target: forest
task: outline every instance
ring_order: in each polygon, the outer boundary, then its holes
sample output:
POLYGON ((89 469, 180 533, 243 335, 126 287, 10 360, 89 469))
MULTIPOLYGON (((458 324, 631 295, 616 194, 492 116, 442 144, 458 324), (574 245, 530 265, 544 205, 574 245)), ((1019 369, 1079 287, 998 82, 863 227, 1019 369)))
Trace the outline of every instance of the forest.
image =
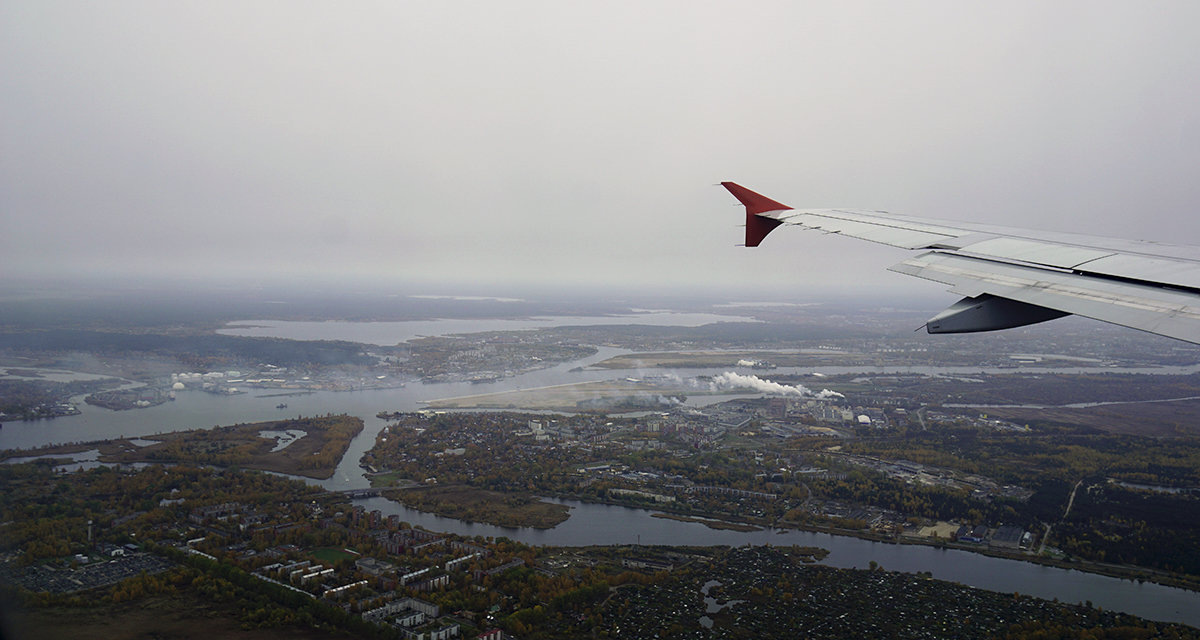
POLYGON ((41 630, 40 638, 75 637, 95 628, 153 638, 198 633, 208 638, 238 634, 261 638, 400 638, 404 634, 390 625, 369 623, 361 613, 399 598, 416 597, 441 609, 466 638, 493 627, 524 639, 593 637, 663 638, 703 632, 712 637, 783 637, 803 628, 807 637, 909 637, 1012 638, 1196 638, 1196 630, 1078 605, 1059 604, 1016 594, 996 593, 875 567, 849 571, 812 563, 825 552, 812 548, 766 546, 729 548, 612 546, 571 548, 532 547, 503 538, 443 538, 486 555, 450 572, 443 586, 423 592, 360 572, 352 558, 367 556, 400 566, 437 566, 460 554, 441 544, 392 555, 377 543, 380 531, 406 531, 407 524, 376 524, 340 499, 296 481, 262 473, 226 471, 180 466, 119 470, 104 467, 57 478, 48 464, 0 465, 1 554, 17 560, 0 563, 0 596, 25 608, 20 617, 41 630), (174 565, 164 571, 134 575, 110 585, 84 591, 49 593, 18 588, 7 576, 41 562, 63 566, 63 559, 97 555, 96 547, 133 543, 174 565), (258 577, 270 565, 298 560, 331 563, 341 580, 366 580, 367 584, 343 599, 316 598, 258 577), (206 505, 233 504, 263 517, 262 525, 251 529, 187 517, 206 505), (93 521, 97 540, 88 542, 88 520, 93 521), (727 605, 714 613, 705 598, 727 605), (338 560, 329 560, 328 549, 339 550, 338 560), (706 616, 711 632, 700 631, 706 616))
MULTIPOLYGON (((545 415, 509 413, 454 413, 437 415, 399 414, 363 459, 385 473, 376 477, 383 484, 400 480, 467 486, 520 496, 548 495, 640 506, 673 513, 710 516, 761 525, 868 530, 867 521, 830 518, 808 508, 811 499, 887 510, 909 525, 945 521, 992 527, 1011 524, 1040 535, 1047 524, 1053 525, 1048 547, 1060 549, 1063 558, 1119 563, 1191 576, 1200 575, 1200 558, 1180 550, 1200 547, 1200 501, 1200 438, 1161 439, 1098 432, 1053 425, 1036 425, 1031 432, 1001 432, 960 426, 924 431, 911 428, 853 439, 813 438, 761 439, 710 450, 692 450, 662 434, 648 433, 639 418, 601 427, 600 418, 556 416, 558 427, 590 435, 585 443, 568 440, 539 441, 517 434, 530 420, 546 420, 545 415), (924 485, 846 460, 845 454, 921 464, 956 481, 924 485), (1023 489, 1010 495, 976 494, 963 488, 972 476, 1023 489), (630 451, 629 438, 651 438, 664 447, 630 451), (1072 512, 1065 511, 1073 485, 1082 482, 1072 512), (807 467, 821 473, 798 474, 793 471, 807 467), (598 463, 607 471, 585 471, 598 463), (696 492, 695 487, 723 488, 696 492)), ((879 526, 877 533, 896 536, 899 526, 879 526)), ((486 510, 474 510, 465 517, 489 521, 486 510)), ((413 497, 411 506, 436 510, 436 506, 413 497)))
POLYGON ((101 448, 102 461, 127 463, 138 462, 204 464, 262 470, 318 478, 331 477, 353 437, 363 430, 361 418, 339 415, 318 417, 300 417, 293 419, 192 430, 145 436, 156 443, 141 447, 112 441, 101 448), (284 432, 296 431, 304 434, 277 451, 277 440, 261 436, 262 431, 284 432))
POLYGON ((1123 563, 1191 575, 1200 575, 1200 554, 1195 553, 1200 536, 1200 439, 1188 437, 1165 439, 1047 427, 1027 436, 991 433, 975 429, 957 429, 924 433, 909 433, 905 438, 861 440, 845 444, 845 450, 892 459, 910 460, 991 476, 1002 481, 1031 487, 1035 492, 1027 502, 1004 504, 996 501, 983 513, 1031 528, 1039 523, 1056 523, 1051 543, 1070 555, 1100 562, 1123 563), (1076 482, 1081 483, 1071 512, 1064 517, 1068 495, 1076 482))

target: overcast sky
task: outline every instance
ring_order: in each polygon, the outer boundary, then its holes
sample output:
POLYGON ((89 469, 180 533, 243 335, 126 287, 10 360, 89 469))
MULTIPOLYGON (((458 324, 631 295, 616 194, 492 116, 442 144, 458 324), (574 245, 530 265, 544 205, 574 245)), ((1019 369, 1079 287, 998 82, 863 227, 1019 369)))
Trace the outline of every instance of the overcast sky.
POLYGON ((0 5, 0 277, 125 275, 302 278, 331 275, 489 290, 524 284, 719 287, 756 281, 786 296, 815 286, 941 288, 883 270, 910 255, 905 251, 790 229, 777 230, 759 249, 741 249, 740 208, 716 182, 731 179, 795 207, 845 207, 1200 245, 1200 2, 562 2, 71 2, 8 0, 0 5))

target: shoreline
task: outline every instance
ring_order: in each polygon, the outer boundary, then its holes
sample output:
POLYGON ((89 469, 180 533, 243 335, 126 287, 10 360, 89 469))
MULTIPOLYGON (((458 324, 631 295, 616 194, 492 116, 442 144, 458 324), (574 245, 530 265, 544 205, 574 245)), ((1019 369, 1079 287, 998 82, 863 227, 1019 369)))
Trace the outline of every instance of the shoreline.
POLYGON ((870 532, 796 523, 769 523, 747 518, 739 519, 699 513, 678 514, 650 508, 644 505, 636 505, 604 500, 594 500, 567 494, 557 494, 554 498, 652 511, 652 517, 709 525, 709 523, 723 523, 727 526, 710 526, 710 528, 737 530, 741 527, 781 531, 793 530, 847 537, 888 544, 923 546, 962 551, 1005 560, 1021 561, 1054 568, 1079 571, 1134 582, 1149 582, 1164 586, 1200 593, 1200 577, 1182 576, 1147 567, 1101 563, 1078 558, 1070 561, 1041 556, 1009 552, 969 543, 960 543, 943 540, 932 542, 909 536, 891 536, 870 532))
MULTIPOLYGON (((871 532, 797 523, 767 522, 701 513, 673 513, 641 505, 568 494, 553 494, 555 498, 652 511, 652 517, 701 524, 716 529, 727 529, 735 531, 750 531, 759 529, 794 530, 850 537, 875 542, 902 545, 918 545, 963 551, 1006 560, 1020 561, 1061 569, 1074 570, 1124 580, 1155 583, 1164 586, 1200 593, 1200 577, 1183 576, 1152 568, 1132 565, 1115 565, 1078 558, 1067 560, 995 549, 973 543, 960 543, 944 540, 933 541, 905 535, 891 536, 871 532)), ((116 459, 112 454, 125 449, 128 439, 110 439, 91 442, 44 446, 32 449, 0 451, 0 464, 22 458, 46 459, 58 464, 78 462, 71 456, 93 450, 99 450, 98 462, 105 464, 120 464, 132 461, 116 459)), ((552 528, 559 523, 547 527, 544 521, 536 523, 496 522, 480 519, 482 523, 504 527, 552 528)), ((468 522, 475 522, 440 510, 428 510, 384 496, 400 504, 427 513, 468 522)), ((318 480, 332 476, 334 469, 329 469, 329 475, 322 477, 315 474, 325 469, 314 469, 293 475, 318 480)), ((257 469, 266 472, 275 472, 270 469, 257 469)))

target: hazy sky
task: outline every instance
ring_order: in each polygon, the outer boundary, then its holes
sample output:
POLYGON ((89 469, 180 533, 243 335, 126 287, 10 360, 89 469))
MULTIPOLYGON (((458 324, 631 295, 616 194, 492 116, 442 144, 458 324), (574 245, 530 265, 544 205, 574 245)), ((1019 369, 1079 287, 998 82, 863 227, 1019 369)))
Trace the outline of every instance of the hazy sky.
POLYGON ((509 284, 722 286, 757 281, 785 296, 816 285, 914 288, 937 292, 940 286, 883 271, 908 252, 791 229, 779 230, 758 249, 741 249, 740 208, 716 182, 731 179, 795 207, 844 207, 1200 244, 1200 2, 591 2, 81 2, 6 0, 0 8, 0 277, 116 274, 274 278, 338 275, 502 289, 509 284))

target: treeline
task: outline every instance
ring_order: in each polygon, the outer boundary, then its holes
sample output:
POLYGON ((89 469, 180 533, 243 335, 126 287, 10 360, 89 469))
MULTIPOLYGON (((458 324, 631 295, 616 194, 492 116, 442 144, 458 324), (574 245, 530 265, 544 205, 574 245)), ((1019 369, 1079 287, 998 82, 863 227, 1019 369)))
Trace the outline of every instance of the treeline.
MULTIPOLYGON (((855 441, 843 446, 846 450, 887 459, 910 460, 988 476, 1003 482, 1022 486, 1035 491, 1028 501, 980 503, 966 513, 985 516, 987 523, 1010 522, 1031 528, 1038 523, 1056 523, 1062 518, 1073 486, 1082 480, 1067 521, 1055 525, 1052 545, 1071 555, 1094 561, 1128 564, 1200 576, 1200 444, 1200 438, 1159 439, 1127 435, 1095 433, 1053 433, 1042 435, 995 434, 967 428, 937 432, 910 433, 906 438, 855 441), (1122 487, 1117 482, 1139 483, 1142 487, 1122 487)), ((883 506, 897 503, 941 515, 962 507, 953 501, 915 502, 904 489, 889 489, 884 481, 853 480, 852 473, 845 487, 833 485, 834 494, 883 506)), ((811 483, 815 491, 823 485, 811 483)))
POLYGON ((11 418, 31 419, 42 417, 37 408, 47 405, 51 405, 66 401, 73 396, 100 391, 120 385, 121 381, 113 379, 62 382, 43 380, 0 379, 0 412, 11 418))
POLYGON ((972 498, 967 491, 907 483, 873 471, 854 469, 836 478, 810 480, 807 484, 814 496, 861 504, 868 504, 892 510, 906 515, 938 520, 953 520, 977 524, 993 523, 1020 524, 1029 528, 1037 521, 1024 512, 1022 502, 1006 500, 983 501, 972 498))
POLYGON ((360 344, 341 341, 303 341, 269 338, 253 338, 215 334, 203 335, 175 335, 62 329, 54 330, 0 333, 0 349, 18 353, 81 352, 127 355, 137 353, 146 353, 164 357, 173 357, 201 368, 211 365, 221 366, 238 362, 267 363, 286 367, 309 365, 372 365, 376 359, 367 355, 360 344))
POLYGON ((948 429, 939 431, 911 432, 904 438, 862 440, 845 443, 844 449, 849 452, 895 460, 902 459, 984 475, 1005 483, 1027 486, 1053 479, 1074 482, 1082 478, 1100 474, 1128 481, 1179 487, 1200 487, 1200 438, 1173 438, 1169 440, 1129 435, 1098 433, 1045 433, 1036 429, 1033 435, 1017 435, 988 432, 975 429, 948 429))
POLYGON ((458 487, 439 486, 395 491, 384 494, 408 507, 469 522, 484 522, 504 527, 529 527, 548 529, 566 520, 569 516, 567 506, 548 503, 526 494, 500 493, 487 490, 458 487))
POLYGON ((1064 551, 1085 558, 1104 562, 1123 563, 1200 576, 1200 498, 1190 493, 1167 493, 1155 491, 1130 489, 1098 479, 1080 485, 1068 521, 1056 526, 1057 545, 1064 551))
POLYGON ((65 475, 55 474, 51 464, 6 464, 0 467, 0 521, 7 523, 0 539, 0 552, 19 552, 18 562, 26 564, 88 550, 88 520, 93 521, 95 541, 122 544, 136 540, 154 539, 162 534, 158 527, 185 520, 190 511, 198 506, 231 502, 295 505, 300 516, 306 502, 321 493, 321 489, 269 474, 224 472, 181 465, 148 467, 135 472, 118 471, 106 466, 65 475), (120 516, 134 516, 120 529, 113 528, 112 523, 120 516))
POLYGON ((510 633, 533 638, 579 637, 599 626, 603 618, 601 611, 609 593, 625 585, 651 587, 669 578, 667 572, 648 574, 631 571, 617 571, 607 563, 604 570, 585 569, 572 575, 547 576, 528 568, 509 572, 492 584, 492 588, 513 598, 514 611, 501 620, 502 627, 510 633))

